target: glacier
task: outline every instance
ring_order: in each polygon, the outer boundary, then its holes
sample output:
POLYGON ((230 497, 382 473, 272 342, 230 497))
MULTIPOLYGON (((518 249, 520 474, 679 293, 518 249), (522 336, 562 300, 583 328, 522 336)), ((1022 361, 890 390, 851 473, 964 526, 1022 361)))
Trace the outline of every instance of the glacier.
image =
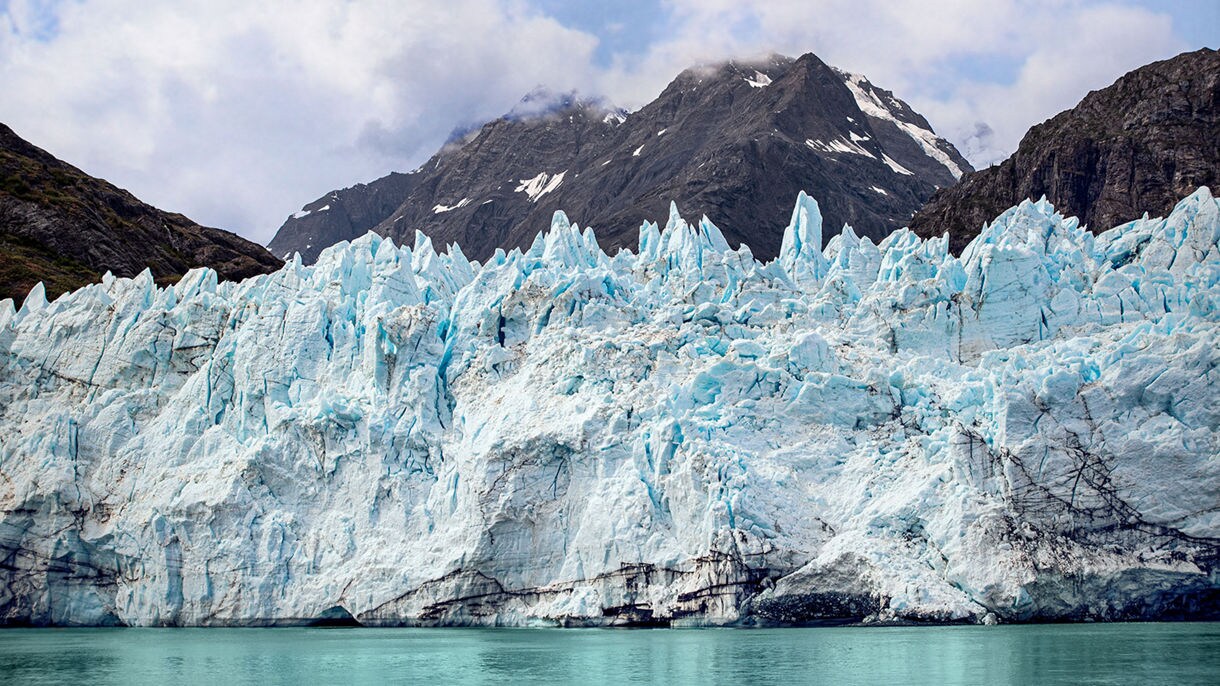
POLYGON ((1142 218, 1095 235, 1045 202, 1024 202, 1000 215, 956 258, 943 237, 924 241, 904 228, 877 244, 846 229, 823 248, 821 215, 814 199, 799 196, 777 260, 762 265, 745 246, 733 251, 708 218, 690 224, 673 208, 666 227, 645 223, 636 252, 602 253, 593 234, 559 214, 531 246, 474 264, 454 245, 440 252, 420 233, 409 248, 372 234, 328 248, 313 267, 291 259, 279 272, 226 284, 204 268, 160 289, 147 271, 133 279, 111 277, 49 302, 38 285, 20 307, 0 301, 0 623, 46 625, 272 625, 343 619, 370 625, 761 625, 829 621, 1003 622, 1217 617, 1220 598, 1220 203, 1202 187, 1163 218, 1142 218))

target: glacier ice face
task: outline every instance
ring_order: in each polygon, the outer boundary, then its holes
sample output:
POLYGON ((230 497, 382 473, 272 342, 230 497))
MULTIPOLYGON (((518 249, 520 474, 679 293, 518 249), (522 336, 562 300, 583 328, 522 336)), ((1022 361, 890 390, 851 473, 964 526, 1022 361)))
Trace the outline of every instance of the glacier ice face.
POLYGON ((440 254, 422 234, 409 249, 372 235, 328 249, 314 267, 293 259, 276 273, 227 284, 204 268, 163 289, 148 274, 94 284, 49 303, 37 287, 22 306, 0 302, 0 617, 9 623, 248 624, 303 621, 345 610, 369 624, 690 623, 781 622, 844 618, 944 620, 1155 617, 1215 612, 1220 524, 1220 204, 1201 188, 1164 219, 1143 218, 1095 236, 1041 202, 1025 202, 999 216, 957 259, 943 238, 924 241, 904 229, 875 244, 847 229, 821 252, 821 217, 814 200, 800 196, 778 260, 760 265, 745 247, 732 251, 709 219, 689 225, 674 208, 666 227, 642 226, 639 251, 609 255, 561 213, 531 247, 472 264, 455 245, 440 254))

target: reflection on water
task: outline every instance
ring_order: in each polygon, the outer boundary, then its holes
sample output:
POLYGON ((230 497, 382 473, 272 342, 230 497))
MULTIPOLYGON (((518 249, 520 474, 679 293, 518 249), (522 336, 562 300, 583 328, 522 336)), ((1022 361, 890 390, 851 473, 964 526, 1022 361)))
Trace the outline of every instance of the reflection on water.
POLYGON ((17 629, 0 631, 0 684, 53 683, 216 685, 419 682, 446 683, 642 683, 981 684, 1220 684, 1220 624, 1171 624, 1047 625, 1039 626, 662 630, 556 629, 17 629))

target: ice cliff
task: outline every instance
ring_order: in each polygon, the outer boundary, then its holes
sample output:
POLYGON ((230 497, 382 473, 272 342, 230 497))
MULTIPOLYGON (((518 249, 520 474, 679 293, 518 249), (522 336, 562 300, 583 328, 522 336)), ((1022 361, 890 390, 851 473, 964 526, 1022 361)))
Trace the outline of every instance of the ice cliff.
POLYGON ((821 216, 814 200, 800 196, 778 260, 760 265, 746 247, 733 251, 710 220, 689 224, 673 211, 665 228, 642 226, 638 251, 604 255, 592 235, 559 215, 531 247, 472 264, 455 245, 440 254, 422 234, 409 249, 372 235, 328 249, 314 267, 291 261, 277 273, 224 284, 205 268, 159 289, 149 274, 92 285, 48 303, 37 286, 20 308, 0 301, 0 617, 6 624, 258 624, 353 617, 364 624, 772 623, 834 619, 967 621, 1215 616, 1220 599, 1220 203, 1203 187, 1161 219, 1142 218, 1095 236, 1044 202, 1025 202, 997 217, 957 259, 942 238, 923 241, 905 229, 876 244, 846 229, 821 251, 821 216))

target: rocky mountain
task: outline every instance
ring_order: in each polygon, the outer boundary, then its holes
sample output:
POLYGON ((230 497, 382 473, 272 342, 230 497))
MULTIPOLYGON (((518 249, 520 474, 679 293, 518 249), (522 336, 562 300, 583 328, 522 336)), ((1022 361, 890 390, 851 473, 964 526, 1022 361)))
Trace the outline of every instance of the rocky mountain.
POLYGON ((1137 68, 1103 90, 1091 92, 1074 108, 1030 129, 1013 155, 999 165, 965 175, 957 185, 940 189, 909 224, 922 237, 950 233, 952 251, 960 251, 979 231, 983 223, 1003 209, 1023 199, 1038 199, 1044 195, 1066 213, 1080 218, 1084 224, 1098 230, 1143 213, 1165 214, 1179 197, 1202 185, 1215 186, 1220 176, 1220 52, 1207 48, 1137 68))
POLYGON ((479 265, 416 236, 407 248, 373 234, 327 249, 313 266, 294 260, 275 273, 227 284, 201 269, 162 289, 146 275, 88 286, 54 302, 0 305, 0 624, 257 625, 323 621, 386 625, 681 625, 834 622, 983 622, 1220 618, 1220 239, 1220 202, 1200 188, 1163 219, 1136 219, 1095 237, 1045 202, 1025 202, 1004 212, 956 258, 945 242, 899 230, 877 244, 846 230, 823 245, 820 207, 803 194, 781 234, 779 259, 765 264, 730 245, 712 222, 647 224, 638 251, 606 255, 594 235, 557 216, 533 245, 479 265))
POLYGON ((262 247, 227 231, 200 226, 182 215, 161 211, 103 180, 94 178, 23 140, 8 127, 0 124, 0 299, 13 298, 19 305, 37 282, 43 282, 46 296, 51 298, 100 279, 107 270, 118 276, 133 277, 147 267, 160 282, 172 282, 193 267, 209 266, 225 279, 239 279, 276 270, 282 263, 262 247))
POLYGON ((269 246, 282 258, 298 251, 309 264, 328 246, 371 230, 403 242, 420 229, 440 244, 456 242, 474 259, 486 259, 498 248, 527 247, 560 208, 580 224, 595 227, 603 249, 636 248, 640 222, 666 216, 671 199, 687 212, 714 216, 731 246, 747 243, 758 258, 777 256, 788 200, 804 188, 819 197, 830 237, 848 222, 858 234, 878 239, 903 226, 937 187, 950 185, 970 166, 950 144, 935 135, 927 121, 899 99, 860 76, 838 72, 810 53, 797 59, 776 56, 757 63, 733 62, 683 71, 653 102, 630 114, 599 102, 535 92, 512 112, 449 143, 420 169, 334 192, 305 206, 285 222, 269 246))

